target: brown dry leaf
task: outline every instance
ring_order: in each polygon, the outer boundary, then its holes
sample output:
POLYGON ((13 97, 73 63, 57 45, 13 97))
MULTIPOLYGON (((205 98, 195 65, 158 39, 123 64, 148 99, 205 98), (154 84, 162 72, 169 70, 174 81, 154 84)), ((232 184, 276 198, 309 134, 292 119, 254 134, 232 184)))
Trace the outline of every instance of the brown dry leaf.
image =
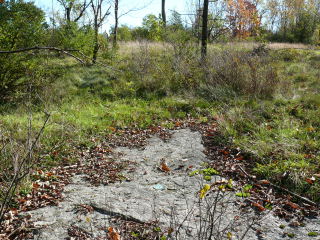
POLYGON ((161 166, 161 170, 165 172, 170 172, 171 170, 164 161, 163 163, 162 161, 161 166))
POLYGON ((305 181, 310 184, 314 184, 315 180, 316 180, 314 176, 310 178, 305 179, 307 180, 305 181))
POLYGON ((314 174, 314 176, 320 178, 320 173, 318 174, 314 174))
POLYGON ((222 150, 220 152, 224 155, 226 156, 231 154, 230 153, 230 152, 226 150, 222 150))
POLYGON ((272 126, 268 125, 265 127, 269 130, 272 130, 273 129, 272 126))
POLYGON ((120 236, 118 232, 112 227, 109 227, 108 230, 108 238, 111 240, 120 240, 120 236))
POLYGON ((244 160, 244 157, 242 156, 238 156, 240 157, 235 158, 235 160, 240 161, 244 160))
POLYGON ((261 204, 254 202, 252 202, 252 206, 256 207, 260 212, 267 210, 265 209, 267 208, 264 208, 261 204))
POLYGON ((109 129, 110 130, 113 132, 116 132, 116 128, 110 126, 109 129))
POLYGON ((175 126, 178 127, 182 126, 183 123, 178 121, 176 123, 175 121, 175 126))
POLYGON ((299 205, 289 201, 288 200, 285 204, 293 209, 299 209, 300 208, 299 205))
POLYGON ((266 180, 261 180, 257 183, 263 185, 269 185, 270 183, 270 181, 266 180))
POLYGON ((306 154, 303 156, 307 159, 311 159, 315 157, 311 154, 306 154))

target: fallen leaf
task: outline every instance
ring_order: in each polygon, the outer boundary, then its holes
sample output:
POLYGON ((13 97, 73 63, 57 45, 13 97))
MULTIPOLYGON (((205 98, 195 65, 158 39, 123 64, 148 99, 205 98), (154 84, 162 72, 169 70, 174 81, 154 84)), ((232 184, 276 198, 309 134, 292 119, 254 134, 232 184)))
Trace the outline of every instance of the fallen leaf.
POLYGON ((299 205, 289 201, 288 200, 285 204, 291 208, 294 209, 299 209, 300 208, 299 205))
POLYGON ((209 190, 210 190, 211 186, 209 184, 205 184, 204 186, 200 191, 200 199, 203 199, 209 190))
POLYGON ((170 172, 171 170, 170 169, 165 162, 162 162, 161 165, 161 170, 165 172, 170 172))
POLYGON ((179 122, 179 121, 175 123, 176 128, 177 127, 180 127, 182 124, 182 122, 179 122))
POLYGON ((270 183, 270 181, 266 180, 261 180, 257 183, 263 185, 269 185, 270 183))
POLYGON ((305 181, 310 184, 314 184, 315 180, 316 180, 314 176, 310 178, 305 179, 307 180, 305 181))
POLYGON ((265 209, 267 208, 264 208, 261 204, 254 202, 252 202, 252 206, 256 207, 260 212, 267 210, 265 209))
POLYGON ((168 235, 171 235, 174 231, 174 229, 173 228, 169 228, 168 231, 168 235))
POLYGON ((230 152, 226 150, 221 150, 220 152, 224 155, 226 156, 230 154, 230 152))
POLYGON ((112 227, 109 227, 108 230, 108 236, 110 240, 120 240, 120 236, 118 232, 112 227))
POLYGON ((37 183, 33 183, 33 189, 37 190, 38 188, 39 190, 40 185, 37 183))
POLYGON ((307 159, 311 159, 315 157, 311 154, 306 154, 303 156, 307 159))
POLYGON ((240 161, 244 160, 244 158, 245 157, 241 156, 237 158, 235 158, 235 160, 240 161))

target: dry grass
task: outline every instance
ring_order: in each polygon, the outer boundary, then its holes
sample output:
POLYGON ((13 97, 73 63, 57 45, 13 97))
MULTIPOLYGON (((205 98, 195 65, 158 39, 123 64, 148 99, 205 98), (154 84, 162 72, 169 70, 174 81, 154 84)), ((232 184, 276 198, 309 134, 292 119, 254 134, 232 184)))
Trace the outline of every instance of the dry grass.
MULTIPOLYGON (((143 40, 145 41, 141 41, 119 42, 119 55, 121 56, 133 53, 137 51, 143 46, 148 46, 152 50, 165 50, 173 46, 169 43, 161 42, 153 42, 143 40)), ((259 46, 262 43, 256 42, 247 42, 237 42, 219 43, 209 44, 208 49, 210 51, 223 48, 224 49, 250 50, 251 50, 259 46)), ((313 46, 300 43, 279 43, 275 42, 273 43, 267 43, 267 47, 273 50, 288 49, 313 49, 313 46)))
POLYGON ((267 46, 271 49, 277 50, 280 49, 310 49, 313 47, 310 45, 308 45, 300 43, 269 43, 267 46))
POLYGON ((138 51, 143 47, 147 46, 150 50, 164 50, 171 46, 170 45, 164 42, 153 42, 144 40, 142 41, 135 41, 123 42, 119 42, 119 52, 118 52, 120 56, 124 56, 128 54, 136 53, 138 51))

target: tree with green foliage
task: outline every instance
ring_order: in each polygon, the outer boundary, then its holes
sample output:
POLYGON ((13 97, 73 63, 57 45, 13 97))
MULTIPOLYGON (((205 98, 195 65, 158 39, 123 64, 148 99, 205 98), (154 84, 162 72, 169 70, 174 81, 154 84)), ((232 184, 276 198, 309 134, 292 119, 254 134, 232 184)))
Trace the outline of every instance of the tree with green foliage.
POLYGON ((265 10, 268 14, 268 20, 270 21, 269 28, 275 34, 272 34, 270 39, 274 41, 301 42, 304 43, 313 43, 314 36, 320 19, 320 4, 319 0, 308 0, 304 1, 298 0, 269 0, 265 6, 265 10))
POLYGON ((296 22, 293 26, 291 30, 292 31, 293 41, 297 42, 306 43, 312 43, 312 38, 314 35, 315 29, 316 31, 318 20, 317 22, 311 12, 305 11, 301 11, 297 17, 296 22))
POLYGON ((48 41, 49 45, 63 49, 73 49, 78 50, 82 52, 87 56, 91 56, 93 53, 92 43, 94 42, 94 30, 91 25, 87 25, 79 26, 79 24, 75 22, 71 22, 68 24, 62 24, 58 27, 48 32, 48 41))
POLYGON ((169 25, 171 28, 178 29, 184 29, 183 23, 180 13, 176 11, 172 11, 172 13, 169 19, 169 25))
POLYGON ((163 22, 161 18, 159 18, 152 14, 150 14, 143 18, 142 28, 145 29, 145 30, 147 34, 147 39, 149 40, 158 41, 162 40, 163 24, 163 22))
MULTIPOLYGON (((117 34, 117 39, 120 41, 129 41, 133 40, 133 38, 132 29, 131 29, 126 25, 120 25, 122 26, 118 27, 117 34)), ((111 34, 114 34, 114 28, 112 27, 110 31, 111 34)))
MULTIPOLYGON (((30 2, 25 2, 22 0, 16 1, 7 1, 1 4, 0 5, 0 50, 7 51, 13 50, 21 48, 26 48, 44 44, 46 27, 45 22, 45 15, 43 11, 30 2)), ((0 102, 9 102, 13 95, 16 95, 20 89, 24 87, 28 80, 26 77, 28 76, 28 72, 34 67, 30 61, 30 55, 24 54, 3 54, 0 58, 0 102)))
POLYGON ((146 28, 140 27, 136 27, 131 30, 132 34, 132 36, 133 40, 137 40, 146 39, 148 38, 148 30, 146 28))
POLYGON ((7 1, 0 5, 0 48, 8 50, 27 47, 34 46, 42 43, 45 31, 45 15, 43 11, 32 3, 21 0, 17 1, 7 1))

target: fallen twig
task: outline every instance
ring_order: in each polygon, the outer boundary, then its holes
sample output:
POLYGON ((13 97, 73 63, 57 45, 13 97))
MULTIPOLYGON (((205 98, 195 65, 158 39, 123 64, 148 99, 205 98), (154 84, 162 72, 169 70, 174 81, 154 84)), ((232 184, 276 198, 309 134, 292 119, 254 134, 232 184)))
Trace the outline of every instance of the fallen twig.
POLYGON ((318 207, 320 207, 320 205, 316 203, 305 197, 299 195, 291 191, 280 186, 276 185, 272 183, 270 183, 270 185, 282 191, 284 191, 292 195, 297 198, 298 198, 303 201, 311 205, 318 207))
MULTIPOLYGON (((316 203, 305 197, 301 196, 296 193, 293 192, 278 185, 274 184, 269 181, 269 185, 273 187, 278 189, 279 190, 286 192, 295 197, 298 198, 303 201, 309 204, 314 206, 319 207, 319 204, 316 203)), ((241 171, 242 172, 249 178, 255 182, 256 182, 256 178, 255 177, 250 175, 240 166, 238 166, 241 171)))
POLYGON ((107 215, 118 218, 125 221, 129 221, 141 224, 145 224, 146 223, 142 221, 131 216, 127 216, 123 214, 115 212, 109 210, 103 209, 92 204, 90 206, 97 212, 101 214, 107 215))

